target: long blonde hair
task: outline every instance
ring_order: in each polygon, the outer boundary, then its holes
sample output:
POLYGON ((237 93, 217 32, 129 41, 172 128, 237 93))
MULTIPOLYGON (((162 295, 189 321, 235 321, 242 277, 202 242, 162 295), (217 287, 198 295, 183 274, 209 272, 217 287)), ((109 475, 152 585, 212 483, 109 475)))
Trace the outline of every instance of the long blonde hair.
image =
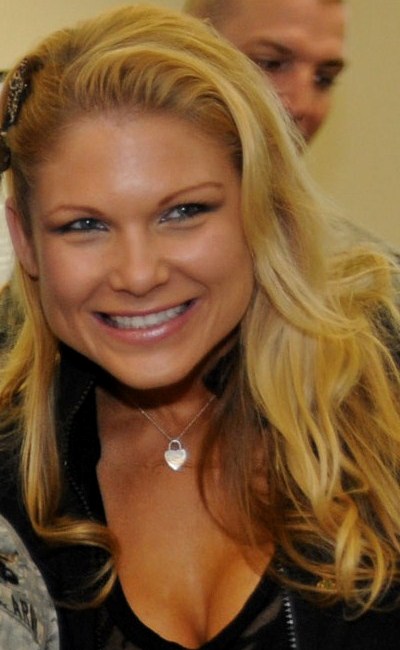
MULTIPOLYGON (((376 602, 393 579, 398 579, 400 519, 400 446, 399 375, 391 350, 391 332, 398 334, 399 320, 395 305, 392 262, 369 250, 335 254, 334 245, 327 246, 322 205, 303 167, 298 142, 271 91, 266 89, 252 63, 194 18, 159 8, 140 6, 119 9, 50 36, 27 57, 31 67, 30 92, 24 100, 16 122, 6 133, 12 161, 6 181, 30 234, 30 202, 35 188, 35 172, 67 127, 83 116, 119 113, 166 112, 187 120, 227 148, 242 177, 242 209, 245 232, 253 258, 257 289, 240 330, 238 360, 220 404, 214 444, 224 444, 225 480, 243 518, 245 541, 272 538, 277 550, 271 570, 297 587, 332 600, 342 598, 362 609, 376 602), (262 448, 268 490, 259 489, 254 478, 254 462, 262 448), (314 578, 295 579, 279 569, 292 564, 314 578)), ((99 545, 113 553, 113 542, 105 526, 56 515, 63 487, 55 433, 53 388, 58 361, 58 345, 42 314, 36 282, 18 267, 19 291, 27 318, 1 376, 0 403, 5 425, 12 419, 18 422, 22 441, 21 472, 27 511, 37 532, 51 542, 99 545)), ((10 82, 19 66, 6 79, 2 110, 4 120, 10 82)), ((99 600, 107 593, 110 583, 100 591, 99 600)))

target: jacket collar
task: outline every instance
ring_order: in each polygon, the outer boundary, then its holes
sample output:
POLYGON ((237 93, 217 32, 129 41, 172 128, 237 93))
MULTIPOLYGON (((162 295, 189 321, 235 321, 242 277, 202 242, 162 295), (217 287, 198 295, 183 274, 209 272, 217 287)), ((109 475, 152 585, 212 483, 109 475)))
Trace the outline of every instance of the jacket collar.
POLYGON ((60 350, 61 360, 58 373, 56 398, 58 423, 65 429, 77 411, 91 388, 95 385, 98 372, 97 366, 82 355, 62 343, 60 350))

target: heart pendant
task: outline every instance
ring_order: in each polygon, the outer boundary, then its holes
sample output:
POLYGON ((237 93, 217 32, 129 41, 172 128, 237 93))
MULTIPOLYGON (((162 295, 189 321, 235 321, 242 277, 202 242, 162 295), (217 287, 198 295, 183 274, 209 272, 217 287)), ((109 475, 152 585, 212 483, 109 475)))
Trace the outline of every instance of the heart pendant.
POLYGON ((168 448, 164 454, 165 460, 167 464, 172 470, 176 471, 180 470, 185 463, 187 459, 187 452, 182 446, 179 440, 173 439, 169 444, 168 448))

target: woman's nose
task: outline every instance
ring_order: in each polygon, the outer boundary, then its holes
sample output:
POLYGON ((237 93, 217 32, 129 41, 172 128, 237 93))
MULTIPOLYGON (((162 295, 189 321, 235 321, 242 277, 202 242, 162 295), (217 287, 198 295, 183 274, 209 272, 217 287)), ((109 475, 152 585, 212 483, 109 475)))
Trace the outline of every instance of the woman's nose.
POLYGON ((110 284, 115 291, 126 291, 139 296, 147 294, 153 289, 166 283, 169 277, 169 266, 166 253, 159 238, 150 234, 144 234, 121 238, 110 253, 112 257, 109 279, 110 284))

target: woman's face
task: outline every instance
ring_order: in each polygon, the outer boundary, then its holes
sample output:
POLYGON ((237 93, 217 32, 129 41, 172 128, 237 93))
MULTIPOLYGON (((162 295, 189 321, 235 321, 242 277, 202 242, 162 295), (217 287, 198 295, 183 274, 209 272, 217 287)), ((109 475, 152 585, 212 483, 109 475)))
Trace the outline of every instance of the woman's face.
POLYGON ((59 339, 97 363, 124 385, 143 390, 170 386, 184 380, 232 331, 242 318, 250 301, 253 287, 252 260, 242 231, 240 178, 223 147, 184 121, 170 116, 155 115, 138 117, 96 117, 76 123, 66 133, 51 158, 40 167, 31 209, 33 225, 32 238, 27 239, 11 206, 9 210, 11 227, 21 260, 30 275, 37 279, 43 308, 50 327, 59 339))

